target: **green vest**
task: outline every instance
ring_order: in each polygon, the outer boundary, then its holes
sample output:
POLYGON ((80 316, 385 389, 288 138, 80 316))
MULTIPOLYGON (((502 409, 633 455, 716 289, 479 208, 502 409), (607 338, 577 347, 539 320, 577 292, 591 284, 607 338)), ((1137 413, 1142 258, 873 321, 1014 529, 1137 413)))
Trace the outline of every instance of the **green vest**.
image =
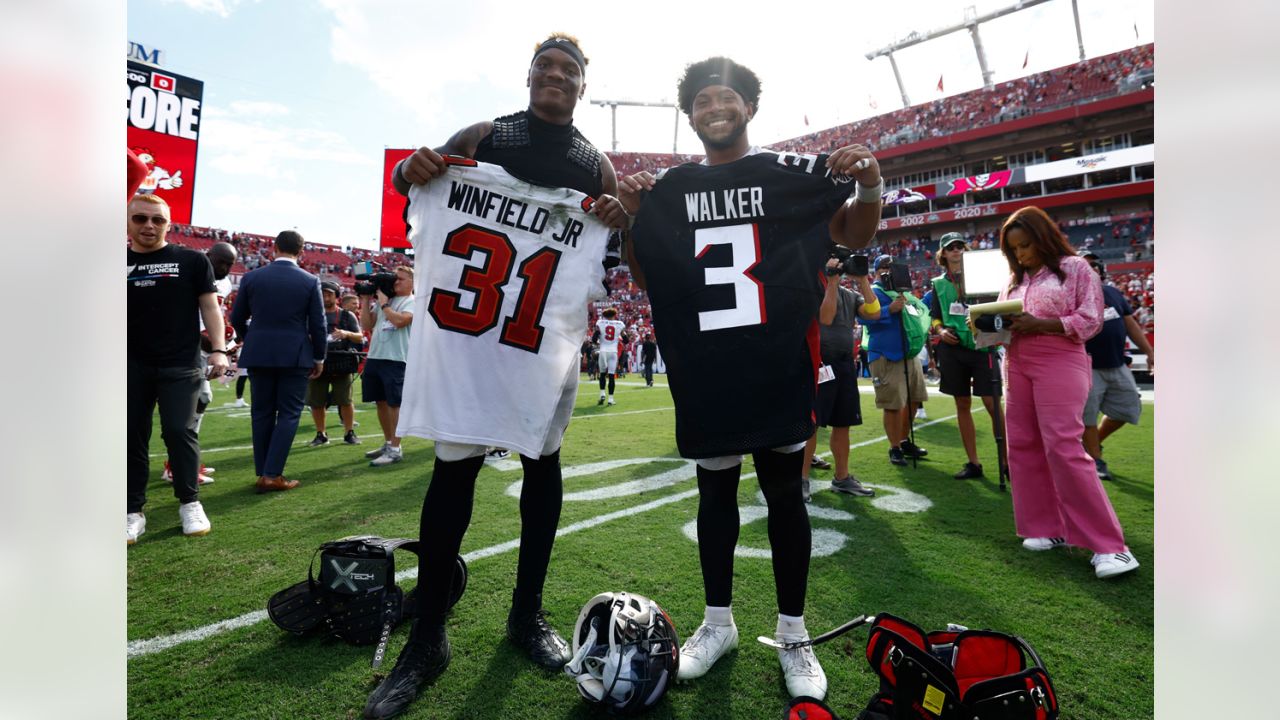
MULTIPOLYGON (((902 328, 907 340, 907 359, 912 358, 919 354, 927 341, 931 322, 928 308, 914 295, 907 293, 904 297, 904 303, 913 306, 916 311, 916 315, 906 312, 905 307, 901 313, 902 328)), ((899 293, 888 290, 876 282, 875 287, 881 290, 892 300, 897 298, 899 293)))
POLYGON ((943 325, 951 329, 959 337, 961 346, 971 350, 976 349, 974 338, 965 316, 950 314, 950 306, 959 300, 958 290, 953 282, 948 279, 945 273, 943 275, 933 278, 931 282, 935 297, 941 311, 943 325))

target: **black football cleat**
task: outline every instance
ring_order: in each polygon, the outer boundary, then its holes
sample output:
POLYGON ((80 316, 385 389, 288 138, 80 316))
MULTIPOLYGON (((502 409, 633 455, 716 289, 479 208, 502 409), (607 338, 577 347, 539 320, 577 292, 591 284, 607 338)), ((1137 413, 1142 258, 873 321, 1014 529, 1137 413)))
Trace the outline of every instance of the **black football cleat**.
POLYGON ((409 641, 402 650, 393 669, 369 697, 363 712, 363 717, 368 720, 381 720, 394 717, 404 712, 417 696, 421 687, 443 673, 451 660, 451 650, 444 625, 421 628, 420 637, 415 639, 412 632, 409 641))
POLYGON ((571 660, 570 648, 566 642, 546 620, 546 611, 541 608, 541 594, 538 594, 526 607, 518 607, 514 602, 507 620, 507 636, 510 642, 523 650, 533 662, 547 669, 559 671, 571 660))
POLYGON ((928 451, 920 447, 910 440, 903 440, 899 446, 904 456, 908 458, 922 458, 928 455, 928 451))

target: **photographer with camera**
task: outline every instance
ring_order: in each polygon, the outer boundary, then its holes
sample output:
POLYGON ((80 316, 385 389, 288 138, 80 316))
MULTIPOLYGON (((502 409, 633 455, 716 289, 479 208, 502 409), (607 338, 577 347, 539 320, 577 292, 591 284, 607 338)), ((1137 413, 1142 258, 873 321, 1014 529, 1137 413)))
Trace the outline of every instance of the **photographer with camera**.
POLYGON ((362 402, 376 402, 379 423, 384 436, 384 445, 364 454, 376 468, 402 461, 401 438, 396 435, 408 354, 410 329, 413 319, 414 268, 400 265, 392 272, 386 272, 378 263, 366 262, 367 269, 375 272, 356 273, 355 291, 361 298, 360 324, 363 330, 372 332, 362 383, 362 402))
POLYGON ((905 265, 899 265, 897 273, 891 255, 882 255, 876 258, 874 268, 877 279, 871 288, 880 305, 879 313, 873 319, 863 314, 869 337, 868 354, 877 407, 883 410, 883 422, 890 445, 889 460, 893 465, 906 466, 908 457, 922 458, 928 453, 909 439, 911 424, 915 411, 927 398, 927 389, 919 362, 915 360, 927 336, 928 309, 911 293, 909 274, 905 265))
MULTIPOLYGON (((976 349, 973 333, 968 326, 962 270, 962 257, 968 246, 963 236, 955 231, 941 235, 938 264, 946 271, 931 280, 933 293, 930 302, 931 334, 939 339, 936 349, 938 366, 941 374, 940 391, 954 398, 957 414, 957 425, 968 460, 962 469, 953 476, 957 479, 983 478, 983 469, 977 455, 975 427, 971 411, 972 395, 978 395, 995 423, 1000 417, 995 406, 1002 394, 999 359, 994 347, 982 350, 976 349)), ((1003 436, 1002 428, 997 428, 997 436, 1003 436)))
POLYGON ((310 381, 307 392, 307 400, 318 433, 308 446, 316 447, 328 444, 329 439, 326 433, 326 410, 328 405, 336 403, 344 431, 343 442, 353 445, 361 443, 354 431, 353 379, 359 364, 359 349, 364 345, 359 323, 355 315, 339 306, 338 299, 341 287, 337 282, 327 280, 321 283, 322 295, 328 340, 324 374, 310 381))
MULTIPOLYGON (((819 371, 815 410, 817 426, 831 426, 830 443, 835 472, 831 485, 833 491, 864 497, 873 497, 874 491, 865 487, 849 470, 849 427, 862 424, 860 400, 855 360, 854 331, 855 318, 862 313, 878 318, 879 304, 869 282, 866 256, 853 254, 847 247, 835 245, 825 267, 827 281, 822 302, 819 309, 820 351, 822 366, 819 371), (841 279, 847 275, 855 279, 859 287, 857 292, 842 286, 841 279)), ((816 429, 805 445, 805 461, 802 466, 802 486, 805 502, 810 501, 809 471, 817 442, 816 429)))

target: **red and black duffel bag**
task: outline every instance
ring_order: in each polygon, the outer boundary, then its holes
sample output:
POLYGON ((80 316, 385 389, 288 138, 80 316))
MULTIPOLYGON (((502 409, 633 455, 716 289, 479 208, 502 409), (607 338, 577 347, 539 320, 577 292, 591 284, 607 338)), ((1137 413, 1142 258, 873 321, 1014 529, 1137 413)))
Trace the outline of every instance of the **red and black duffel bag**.
POLYGON ((881 688, 857 720, 1053 720, 1058 717, 1058 703, 1050 678, 1038 655, 1023 638, 989 630, 971 630, 951 625, 947 631, 927 632, 905 620, 883 612, 872 619, 866 654, 868 661, 881 680, 881 688))

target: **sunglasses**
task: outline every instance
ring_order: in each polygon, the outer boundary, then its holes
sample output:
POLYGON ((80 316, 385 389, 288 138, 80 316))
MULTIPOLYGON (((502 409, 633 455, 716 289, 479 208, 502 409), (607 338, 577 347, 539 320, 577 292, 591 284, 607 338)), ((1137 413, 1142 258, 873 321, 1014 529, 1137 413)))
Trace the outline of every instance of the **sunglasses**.
POLYGON ((958 249, 967 249, 967 245, 964 243, 958 242, 954 242, 944 247, 944 251, 948 251, 958 249))
POLYGON ((142 214, 135 214, 131 216, 132 223, 139 225, 144 225, 149 221, 159 227, 166 226, 169 222, 167 218, 158 215, 150 216, 142 214))

